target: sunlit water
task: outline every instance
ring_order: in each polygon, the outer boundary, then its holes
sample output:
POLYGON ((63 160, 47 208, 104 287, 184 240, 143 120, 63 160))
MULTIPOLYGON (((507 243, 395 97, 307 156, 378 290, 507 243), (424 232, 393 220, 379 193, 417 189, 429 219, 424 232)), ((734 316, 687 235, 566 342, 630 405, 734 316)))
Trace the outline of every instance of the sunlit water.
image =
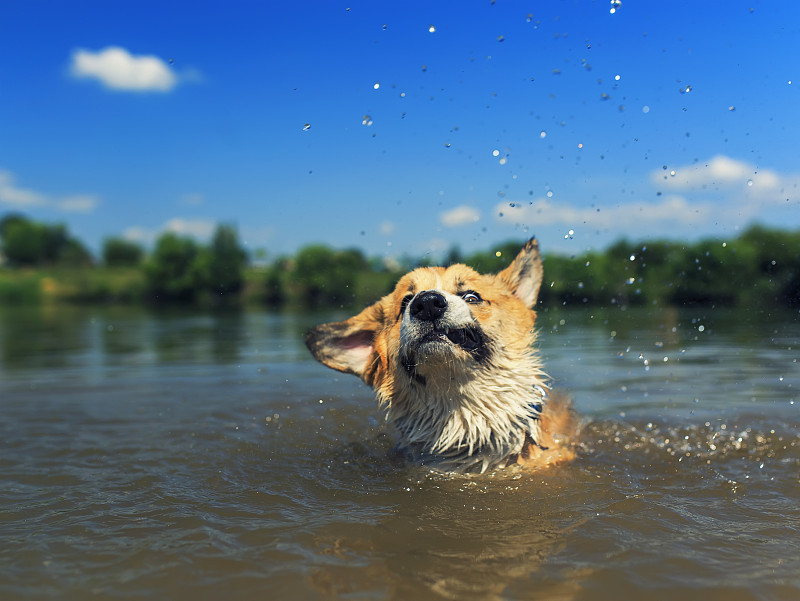
POLYGON ((542 312, 539 323, 543 353, 556 386, 570 391, 586 423, 577 462, 541 474, 510 470, 476 477, 447 477, 399 462, 390 455, 394 434, 384 423, 371 394, 360 382, 313 363, 301 343, 305 327, 333 316, 285 316, 255 312, 234 315, 154 314, 142 310, 77 308, 5 309, 0 309, 0 592, 3 598, 304 599, 342 598, 379 599, 799 599, 800 587, 800 322, 796 313, 727 312, 713 309, 542 312))

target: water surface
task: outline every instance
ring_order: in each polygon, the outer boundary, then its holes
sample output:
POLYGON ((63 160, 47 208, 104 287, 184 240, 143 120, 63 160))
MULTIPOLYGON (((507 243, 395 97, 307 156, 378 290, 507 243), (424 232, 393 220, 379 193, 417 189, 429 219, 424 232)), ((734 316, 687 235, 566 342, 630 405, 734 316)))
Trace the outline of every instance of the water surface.
POLYGON ((0 308, 0 593, 5 598, 327 599, 668 599, 800 599, 800 402, 800 322, 797 314, 688 309, 545 311, 539 317, 541 347, 555 386, 570 391, 586 424, 576 463, 545 472, 505 471, 473 477, 439 475, 392 459, 393 432, 384 423, 370 391, 355 378, 333 372, 312 361, 302 345, 302 332, 312 324, 342 315, 298 316, 253 312, 214 315, 115 308, 0 308))

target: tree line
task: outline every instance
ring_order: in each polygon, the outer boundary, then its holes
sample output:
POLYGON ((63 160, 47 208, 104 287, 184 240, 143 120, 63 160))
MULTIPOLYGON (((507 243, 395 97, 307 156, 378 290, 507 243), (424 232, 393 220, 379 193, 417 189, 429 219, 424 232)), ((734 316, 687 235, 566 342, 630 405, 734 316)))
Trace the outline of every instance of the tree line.
MULTIPOLYGON (((161 234, 149 253, 137 243, 114 237, 105 240, 97 260, 62 224, 41 224, 14 213, 0 219, 0 301, 32 299, 54 290, 57 298, 79 301, 174 303, 212 305, 243 302, 302 309, 363 306, 387 293, 401 275, 412 268, 434 264, 429 257, 406 257, 391 261, 367 257, 360 249, 335 249, 319 244, 307 245, 291 256, 280 256, 265 264, 254 264, 240 243, 235 226, 220 224, 207 245, 174 233, 161 234)), ((656 304, 729 306, 753 304, 800 306, 800 231, 789 231, 753 225, 734 239, 707 239, 692 243, 666 240, 639 242, 620 240, 603 250, 569 256, 545 254, 545 275, 540 300, 544 305, 586 305, 599 306, 656 304)), ((463 262, 486 274, 502 270, 516 255, 523 241, 516 240, 464 256, 456 246, 447 251, 442 265, 463 262)))

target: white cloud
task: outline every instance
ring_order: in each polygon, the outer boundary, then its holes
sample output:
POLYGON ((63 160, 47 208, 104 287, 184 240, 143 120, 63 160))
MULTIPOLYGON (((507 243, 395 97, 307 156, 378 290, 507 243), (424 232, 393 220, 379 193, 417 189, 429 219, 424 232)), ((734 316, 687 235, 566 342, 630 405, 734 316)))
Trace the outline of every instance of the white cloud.
POLYGON ((658 169, 649 174, 649 183, 664 194, 653 200, 628 201, 616 204, 599 203, 591 206, 541 197, 532 203, 501 203, 495 206, 495 215, 499 223, 511 226, 533 228, 552 226, 562 227, 564 234, 569 235, 569 230, 585 232, 589 229, 607 234, 638 236, 654 234, 691 236, 698 232, 707 232, 712 229, 741 227, 793 199, 797 201, 800 188, 800 174, 784 174, 721 155, 702 163, 674 168, 658 169))
POLYGON ((133 226, 124 230, 122 236, 126 239, 130 241, 144 243, 150 243, 155 239, 156 235, 155 231, 135 226, 133 226))
POLYGON ((179 200, 181 204, 192 206, 197 206, 201 205, 205 203, 205 198, 203 194, 197 193, 189 193, 181 196, 179 200))
POLYGON ((216 222, 205 220, 194 220, 178 218, 173 218, 166 223, 164 229, 173 232, 177 234, 190 236, 198 238, 209 238, 216 227, 216 222))
POLYGON ((53 196, 33 190, 20 187, 16 183, 16 178, 10 171, 0 170, 0 205, 5 205, 17 210, 24 210, 41 207, 53 208, 65 212, 92 212, 100 202, 96 196, 82 194, 63 197, 53 196))
POLYGON ((48 203, 45 196, 32 190, 21 188, 16 185, 14 175, 10 172, 4 170, 0 170, 0 203, 5 204, 18 209, 24 209, 36 206, 42 206, 48 203))
POLYGON ((183 236, 187 236, 203 240, 209 239, 216 228, 217 223, 209 220, 194 220, 177 217, 167 221, 159 227, 155 228, 148 228, 137 226, 132 226, 124 230, 122 235, 125 239, 146 244, 152 243, 161 235, 167 232, 171 232, 183 236))
POLYGON ((462 205, 440 214, 440 221, 443 226, 448 227, 458 227, 477 222, 480 218, 480 212, 474 208, 466 205, 462 205))
POLYGON ((763 193, 776 192, 783 186, 783 178, 775 170, 761 169, 754 165, 722 155, 717 155, 707 162, 696 164, 656 170, 651 173, 651 181, 657 186, 678 190, 692 190, 747 189, 763 193))
POLYGON ((73 54, 70 70, 74 77, 81 78, 96 79, 106 87, 115 90, 147 92, 147 91, 168 92, 176 86, 178 79, 166 63, 158 57, 150 55, 133 55, 124 48, 112 46, 96 52, 78 48, 73 54))
POLYGON ((97 197, 90 195, 75 195, 56 201, 55 205, 63 211, 68 212, 80 212, 85 213, 92 212, 97 206, 99 201, 98 201, 97 197))
POLYGON ((635 231, 654 224, 664 227, 670 225, 693 226, 707 221, 712 214, 712 206, 706 202, 692 205, 682 196, 673 195, 664 198, 657 203, 633 202, 600 208, 592 207, 580 207, 564 202, 555 202, 549 199, 539 199, 530 204, 517 203, 515 207, 509 207, 509 203, 500 203, 494 208, 499 222, 509 225, 544 226, 560 226, 573 229, 588 226, 594 229, 614 229, 623 231, 635 231))
POLYGON ((277 230, 271 226, 249 226, 245 225, 239 229, 242 244, 251 247, 255 247, 266 244, 274 238, 277 230))

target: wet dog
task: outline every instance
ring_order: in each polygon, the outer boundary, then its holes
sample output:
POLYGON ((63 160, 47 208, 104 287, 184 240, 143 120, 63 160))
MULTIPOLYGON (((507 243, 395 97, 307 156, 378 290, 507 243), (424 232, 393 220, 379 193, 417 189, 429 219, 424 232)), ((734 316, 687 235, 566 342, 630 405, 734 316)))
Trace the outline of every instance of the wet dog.
POLYGON ((514 464, 541 466, 571 459, 574 454, 568 440, 575 431, 575 421, 568 404, 550 395, 547 379, 535 348, 535 308, 544 273, 537 242, 531 238, 508 267, 495 275, 482 275, 462 263, 446 267, 419 268, 401 277, 393 292, 346 321, 320 325, 307 332, 305 342, 315 358, 330 368, 355 375, 374 388, 389 420, 399 432, 398 450, 410 459, 442 471, 481 472, 514 464))

